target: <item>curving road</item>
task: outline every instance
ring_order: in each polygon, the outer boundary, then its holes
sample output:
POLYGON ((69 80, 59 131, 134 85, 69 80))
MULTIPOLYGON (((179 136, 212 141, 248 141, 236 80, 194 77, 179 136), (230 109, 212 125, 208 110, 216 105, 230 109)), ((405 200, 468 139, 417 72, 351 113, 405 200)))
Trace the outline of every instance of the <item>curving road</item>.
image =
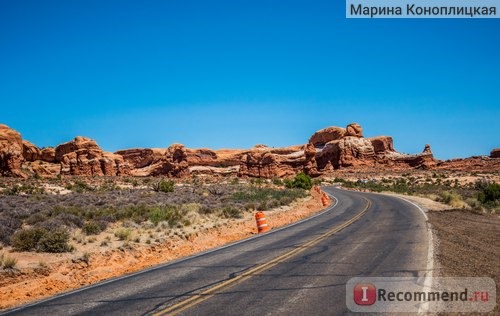
POLYGON ((327 187, 323 190, 337 198, 336 203, 317 216, 296 224, 217 249, 135 274, 102 283, 34 304, 7 311, 6 315, 157 315, 171 314, 190 315, 335 315, 349 313, 346 304, 345 284, 353 276, 424 276, 428 271, 432 258, 429 258, 429 233, 424 213, 414 205, 397 198, 383 195, 348 191, 327 187))

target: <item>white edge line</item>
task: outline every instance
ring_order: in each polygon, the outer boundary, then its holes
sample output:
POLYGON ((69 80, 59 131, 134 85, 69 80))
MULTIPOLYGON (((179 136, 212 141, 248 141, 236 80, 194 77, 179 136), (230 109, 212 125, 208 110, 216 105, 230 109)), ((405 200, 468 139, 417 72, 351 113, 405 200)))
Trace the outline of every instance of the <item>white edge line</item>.
MULTIPOLYGON (((396 196, 395 197, 405 201, 413 205, 420 210, 426 220, 429 241, 428 250, 426 272, 424 277, 423 288, 424 291, 429 291, 432 287, 432 280, 434 261, 433 236, 431 225, 429 221, 428 217, 425 211, 422 207, 417 204, 402 197, 396 196)), ((419 306, 418 314, 427 314, 429 309, 429 302, 425 302, 419 306)), ((387 196, 392 196, 391 194, 387 196)))
MULTIPOLYGON (((421 212, 424 217, 426 221, 428 236, 429 243, 428 248, 426 271, 424 278, 423 286, 423 290, 429 291, 432 287, 432 279, 434 263, 434 250, 433 235, 430 222, 429 223, 428 217, 425 211, 422 207, 415 203, 405 198, 395 195, 381 193, 375 192, 361 192, 362 193, 378 194, 390 197, 394 197, 405 201, 411 204, 417 208, 421 212)), ((417 314, 428 314, 429 304, 430 303, 426 302, 420 306, 417 314)), ((360 192, 346 189, 341 187, 336 187, 339 189, 352 192, 360 192)))
POLYGON ((164 263, 147 268, 143 270, 120 276, 89 285, 76 289, 65 292, 37 301, 2 311, 0 311, 0 315, 14 312, 34 306, 77 293, 124 279, 159 269, 160 269, 192 259, 211 253, 246 242, 250 241, 257 238, 272 234, 297 225, 322 215, 336 207, 339 201, 337 197, 328 194, 335 199, 335 203, 332 205, 327 207, 321 212, 301 220, 276 229, 273 229, 268 232, 262 234, 258 234, 244 239, 215 248, 211 249, 192 255, 175 260, 170 262, 164 263))

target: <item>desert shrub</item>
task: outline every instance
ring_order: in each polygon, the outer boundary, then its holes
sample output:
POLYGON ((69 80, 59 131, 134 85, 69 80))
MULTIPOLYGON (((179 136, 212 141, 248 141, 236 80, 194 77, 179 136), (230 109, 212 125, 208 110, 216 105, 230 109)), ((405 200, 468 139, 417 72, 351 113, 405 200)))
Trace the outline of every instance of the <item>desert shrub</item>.
POLYGON ((37 243, 46 232, 46 229, 39 227, 34 227, 32 228, 19 230, 15 232, 11 239, 11 244, 14 249, 20 251, 28 251, 36 249, 37 243))
POLYGON ((17 229, 21 228, 22 224, 21 220, 13 216, 9 217, 5 216, 0 216, 0 242, 5 243, 3 244, 9 245, 11 242, 11 237, 17 229))
POLYGON ((264 203, 268 202, 272 200, 278 200, 280 205, 286 205, 298 198, 304 197, 306 196, 306 192, 300 189, 288 189, 280 190, 282 189, 262 188, 251 188, 233 193, 232 200, 243 203, 264 203))
POLYGON ((66 185, 66 189, 71 190, 75 192, 80 193, 94 191, 94 188, 85 182, 80 180, 76 180, 73 184, 70 184, 66 185))
POLYGON ((187 214, 188 213, 199 213, 201 206, 199 203, 188 203, 186 204, 182 204, 181 207, 182 212, 187 214))
POLYGON ((245 210, 249 211, 251 210, 255 210, 257 206, 256 205, 255 203, 246 203, 244 206, 245 210))
POLYGON ((461 196, 454 192, 444 191, 440 193, 439 201, 454 207, 461 208, 465 207, 466 203, 463 201, 461 196))
POLYGON ((40 252, 45 252, 56 253, 69 252, 73 250, 72 246, 68 244, 69 238, 69 234, 66 230, 60 229, 52 231, 48 231, 41 237, 36 246, 36 250, 40 252))
POLYGON ((56 216, 55 219, 62 223, 64 225, 68 227, 81 227, 84 225, 84 221, 82 217, 78 215, 72 214, 61 213, 56 216))
POLYGON ((222 186, 214 185, 212 185, 208 187, 207 190, 211 195, 220 197, 221 196, 224 194, 224 191, 222 186))
POLYGON ((257 186, 262 186, 262 185, 264 182, 264 180, 260 178, 252 178, 251 180, 250 178, 250 183, 257 186))
POLYGON ((43 222, 48 219, 47 215, 46 214, 41 212, 38 212, 31 215, 26 219, 26 223, 30 225, 35 225, 35 224, 43 222))
POLYGON ((84 263, 89 264, 91 256, 91 253, 87 252, 84 252, 81 258, 80 258, 84 263))
POLYGON ((63 229, 48 230, 42 227, 34 227, 16 231, 16 233, 12 236, 11 243, 14 249, 21 251, 31 251, 33 250, 41 252, 51 252, 56 253, 73 251, 73 248, 68 244, 69 238, 69 233, 63 229))
POLYGON ((104 230, 106 229, 107 223, 104 221, 98 221, 92 220, 87 222, 83 225, 82 230, 86 235, 96 235, 100 233, 104 230))
POLYGON ((298 188, 306 190, 310 190, 312 188, 313 182, 312 184, 312 179, 307 175, 306 174, 301 172, 302 173, 297 174, 293 180, 292 181, 288 181, 284 184, 289 188, 298 188))
POLYGON ((180 207, 171 205, 166 205, 162 206, 158 206, 150 209, 149 214, 149 219, 152 223, 156 225, 160 222, 165 221, 172 227, 176 225, 182 221, 186 212, 180 209, 180 207))
POLYGON ((496 183, 490 183, 481 188, 481 190, 478 194, 478 201, 479 201, 484 204, 488 204, 488 203, 492 204, 498 201, 500 201, 500 184, 496 183))
POLYGON ((222 209, 222 213, 223 217, 228 218, 242 218, 243 216, 243 214, 241 210, 235 207, 231 206, 227 206, 222 209))
POLYGON ((162 179, 154 183, 153 183, 152 187, 154 191, 159 192, 167 193, 175 191, 174 190, 175 183, 173 182, 175 181, 162 179))
POLYGON ((38 223, 33 226, 44 228, 49 231, 60 229, 64 228, 65 227, 64 223, 55 218, 49 218, 49 219, 43 222, 38 223))
POLYGON ((279 178, 273 178, 272 181, 273 184, 276 185, 280 186, 284 184, 282 180, 279 178))
POLYGON ((13 258, 14 257, 4 256, 2 253, 0 256, 0 267, 2 267, 5 269, 14 269, 17 263, 17 259, 13 258))
POLYGON ((19 185, 16 184, 11 187, 4 190, 3 193, 7 195, 15 195, 26 194, 30 195, 37 194, 41 194, 45 193, 45 189, 42 187, 37 187, 33 185, 29 184, 25 184, 19 185))
POLYGON ((214 213, 214 209, 208 206, 204 205, 202 206, 201 206, 198 212, 200 213, 198 214, 202 214, 205 215, 214 213))
POLYGON ((127 228, 120 228, 114 232, 115 237, 116 237, 120 240, 129 240, 130 237, 132 232, 131 229, 127 228))

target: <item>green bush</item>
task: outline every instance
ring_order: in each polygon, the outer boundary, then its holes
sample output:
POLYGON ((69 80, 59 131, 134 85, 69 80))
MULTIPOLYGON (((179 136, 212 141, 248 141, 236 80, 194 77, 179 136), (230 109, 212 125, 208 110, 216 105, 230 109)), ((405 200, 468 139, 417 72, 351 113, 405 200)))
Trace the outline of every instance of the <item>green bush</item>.
POLYGON ((35 250, 38 242, 41 238, 46 232, 46 229, 37 227, 33 227, 35 228, 24 229, 16 231, 11 238, 11 244, 14 249, 20 251, 28 251, 35 250))
POLYGON ((36 250, 40 252, 60 253, 65 252, 69 252, 73 250, 72 246, 68 244, 69 237, 69 233, 64 230, 55 230, 53 231, 49 231, 41 237, 37 244, 36 250))
POLYGON ((311 189, 313 184, 311 178, 307 175, 306 174, 301 172, 302 173, 297 174, 293 180, 291 181, 286 181, 285 184, 288 188, 298 188, 306 190, 310 190, 311 189))
POLYGON ((175 181, 162 179, 162 180, 155 182, 152 186, 154 191, 158 192, 162 192, 166 193, 173 192, 175 184, 174 182, 175 181))
POLYGON ((32 227, 34 228, 23 229, 16 232, 11 239, 11 243, 14 249, 20 251, 31 251, 59 253, 62 252, 69 252, 74 249, 68 244, 69 238, 69 233, 62 229, 49 230, 39 227, 32 227))
POLYGON ((484 204, 493 203, 500 200, 500 184, 496 183, 492 183, 483 187, 481 191, 478 194, 478 200, 482 203, 484 204))
POLYGON ((82 230, 86 235, 96 235, 102 232, 106 227, 106 223, 101 221, 102 222, 92 221, 88 221, 83 225, 82 230))
POLYGON ((172 205, 165 205, 151 208, 149 212, 149 219, 152 223, 156 225, 163 221, 167 221, 170 226, 172 227, 176 225, 184 219, 184 215, 187 213, 187 209, 181 209, 181 207, 172 205))

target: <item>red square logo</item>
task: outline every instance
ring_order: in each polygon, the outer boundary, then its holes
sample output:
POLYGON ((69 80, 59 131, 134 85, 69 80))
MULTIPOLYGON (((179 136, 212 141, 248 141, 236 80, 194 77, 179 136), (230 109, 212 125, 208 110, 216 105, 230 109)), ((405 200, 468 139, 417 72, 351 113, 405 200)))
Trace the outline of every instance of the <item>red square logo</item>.
POLYGON ((367 284, 357 284, 354 288, 354 302, 358 305, 372 305, 375 303, 376 299, 376 289, 374 285, 369 283, 365 283, 367 284))

